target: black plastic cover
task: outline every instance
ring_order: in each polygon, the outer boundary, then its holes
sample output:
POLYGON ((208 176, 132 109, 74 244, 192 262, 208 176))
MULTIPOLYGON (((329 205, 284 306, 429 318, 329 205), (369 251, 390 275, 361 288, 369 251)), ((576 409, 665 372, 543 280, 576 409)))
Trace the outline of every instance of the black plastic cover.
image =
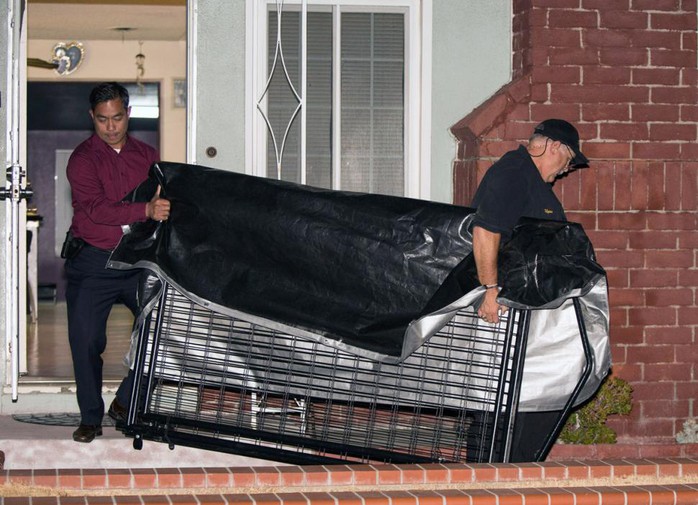
POLYGON ((571 222, 546 221, 526 218, 522 218, 514 230, 511 238, 502 248, 499 255, 498 269, 502 288, 498 296, 510 301, 519 308, 553 308, 561 303, 573 293, 584 293, 590 289, 600 276, 605 276, 605 270, 597 263, 592 245, 580 224, 571 222))
MULTIPOLYGON (((448 305, 479 286, 472 251, 472 239, 469 231, 473 210, 465 207, 405 198, 327 190, 193 165, 161 162, 152 167, 150 177, 127 198, 133 201, 148 201, 161 185, 161 196, 172 201, 171 219, 162 223, 151 221, 133 224, 109 260, 112 268, 146 267, 157 271, 182 291, 212 303, 322 335, 348 345, 390 356, 400 356, 406 327, 414 320, 448 305)), ((501 251, 499 268, 500 296, 522 307, 541 307, 565 296, 577 288, 588 289, 603 270, 595 261, 593 250, 580 224, 525 220, 501 251)))
POLYGON ((146 202, 161 184, 161 196, 172 201, 171 217, 166 223, 148 222, 134 224, 112 255, 111 266, 155 264, 177 286, 213 303, 342 340, 351 345, 389 355, 400 355, 404 331, 409 323, 434 307, 444 306, 463 295, 459 285, 451 283, 451 289, 440 289, 451 273, 472 251, 467 225, 471 209, 451 205, 397 197, 326 190, 193 165, 160 162, 151 168, 151 177, 128 198, 146 202))

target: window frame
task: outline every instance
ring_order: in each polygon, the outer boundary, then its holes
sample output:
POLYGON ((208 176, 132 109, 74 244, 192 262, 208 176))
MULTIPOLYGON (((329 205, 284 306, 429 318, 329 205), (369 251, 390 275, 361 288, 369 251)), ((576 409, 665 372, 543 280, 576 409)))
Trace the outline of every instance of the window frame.
MULTIPOLYGON (((404 145, 404 197, 430 199, 431 85, 431 0, 284 0, 282 7, 300 10, 318 7, 332 11, 335 26, 339 26, 341 12, 399 12, 405 14, 404 145)), ((266 177, 267 171, 267 126, 257 107, 257 101, 264 90, 267 78, 267 9, 276 5, 276 0, 251 0, 246 3, 247 32, 246 37, 246 132, 246 174, 266 177)), ((341 90, 336 84, 333 88, 333 153, 341 153, 339 131, 341 90)), ((341 31, 333 30, 333 83, 339 83, 339 59, 341 31)), ((340 155, 334 155, 332 163, 332 188, 338 188, 340 179, 340 155)), ((301 121, 301 129, 305 124, 305 115, 302 109, 295 121, 301 121)), ((305 96, 301 82, 301 97, 305 96)))

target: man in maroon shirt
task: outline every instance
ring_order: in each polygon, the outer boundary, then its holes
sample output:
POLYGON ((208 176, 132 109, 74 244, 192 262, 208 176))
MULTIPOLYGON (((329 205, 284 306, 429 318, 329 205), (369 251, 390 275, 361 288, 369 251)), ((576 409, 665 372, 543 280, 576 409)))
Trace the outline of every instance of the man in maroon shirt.
MULTIPOLYGON (((123 233, 123 227, 131 223, 151 219, 162 221, 169 219, 170 201, 159 197, 159 191, 148 203, 126 203, 122 198, 147 178, 150 166, 159 159, 158 150, 129 136, 127 132, 130 112, 128 91, 122 85, 112 82, 97 85, 90 94, 90 114, 93 120, 95 133, 76 148, 70 158, 67 168, 67 175, 72 191, 73 218, 70 231, 75 240, 83 245, 76 254, 66 260, 65 267, 67 278, 66 298, 67 302, 69 335, 81 420, 80 427, 72 434, 75 441, 88 443, 103 433, 101 427, 104 410, 102 395, 102 354, 106 346, 106 323, 113 304, 122 301, 134 314, 137 308, 136 291, 140 272, 111 270, 105 267, 111 252, 117 245, 123 233)), ((116 405, 127 405, 131 389, 126 380, 117 392, 116 405)))

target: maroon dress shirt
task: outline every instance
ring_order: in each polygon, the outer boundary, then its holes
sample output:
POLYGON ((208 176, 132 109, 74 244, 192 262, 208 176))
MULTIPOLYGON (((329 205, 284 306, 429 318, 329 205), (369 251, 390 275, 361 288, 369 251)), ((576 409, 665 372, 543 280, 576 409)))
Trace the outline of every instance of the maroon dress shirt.
POLYGON ((82 239, 92 246, 102 249, 111 250, 115 248, 123 234, 121 226, 146 220, 145 207, 147 203, 131 203, 121 202, 122 198, 147 178, 150 166, 159 160, 159 154, 156 149, 129 136, 119 153, 94 134, 73 150, 67 166, 67 177, 71 186, 73 213, 71 229, 74 236, 82 239))

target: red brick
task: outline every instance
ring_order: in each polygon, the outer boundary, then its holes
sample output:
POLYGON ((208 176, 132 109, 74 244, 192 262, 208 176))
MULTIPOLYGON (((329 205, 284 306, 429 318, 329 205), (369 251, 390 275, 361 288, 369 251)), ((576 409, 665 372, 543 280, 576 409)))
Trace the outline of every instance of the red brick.
POLYGON ((641 383, 632 383, 633 391, 633 397, 638 399, 649 398, 655 398, 674 399, 674 384, 670 382, 641 382, 641 383))
POLYGON ((563 47, 578 48, 582 47, 581 42, 581 38, 578 32, 573 30, 552 28, 548 29, 541 29, 533 30, 530 35, 530 42, 533 46, 552 47, 563 47))
POLYGON ((150 469, 132 469, 132 480, 134 489, 143 488, 157 488, 157 483, 156 474, 154 470, 150 469))
POLYGON ((256 473, 252 468, 248 467, 231 467, 230 471, 232 475, 232 482, 235 487, 251 487, 256 485, 256 473))
POLYGON ((689 164, 684 164, 681 171, 682 175, 681 182, 681 206, 682 210, 690 211, 696 209, 698 206, 698 179, 697 175, 698 171, 698 167, 687 165, 689 164))
POLYGON ((694 86, 683 86, 679 87, 675 86, 654 86, 651 91, 651 101, 656 104, 694 104, 698 98, 698 93, 694 86))
POLYGON ((103 488, 106 486, 107 480, 106 470, 102 469, 84 469, 83 472, 83 488, 103 488))
POLYGON ((636 104, 631 104, 632 120, 640 122, 654 122, 663 121, 665 122, 678 121, 680 117, 680 106, 676 105, 636 104))
POLYGON ((613 363, 613 374, 618 377, 620 377, 627 381, 633 382, 634 381, 639 381, 643 380, 643 376, 644 364, 636 364, 630 365, 613 363))
POLYGON ((681 121, 685 121, 686 122, 690 121, 694 122, 698 122, 698 106, 694 105, 688 105, 684 104, 680 106, 680 117, 681 121))
MULTIPOLYGON (((694 31, 689 31, 681 33, 681 48, 685 50, 693 50, 698 44, 698 34, 694 31)), ((694 68, 689 71, 693 75, 693 79, 689 82, 684 83, 686 84, 693 84, 695 85, 698 81, 698 75, 696 75, 696 68, 694 68)))
MULTIPOLYGON (((633 288, 646 287, 650 288, 663 287, 670 285, 677 285, 679 270, 677 269, 666 269, 661 271, 653 270, 630 270, 630 284, 633 288)), ((687 285, 682 283, 678 283, 680 285, 687 285)))
MULTIPOLYGON (((693 363, 684 363, 670 364, 666 363, 661 365, 649 364, 645 364, 644 379, 649 382, 670 381, 675 381, 684 379, 691 376, 692 373, 693 363)), ((650 417, 666 417, 659 415, 655 412, 650 417)), ((649 411, 643 411, 643 415, 647 415, 649 411)))
POLYGON ((583 146, 583 151, 591 161, 592 164, 595 164, 597 160, 607 159, 612 160, 619 159, 624 160, 630 158, 630 143, 626 142, 622 142, 610 141, 602 142, 586 141, 583 146))
POLYGON ((631 84, 631 69, 627 67, 611 67, 585 66, 583 68, 584 84, 614 84, 618 85, 627 84, 631 84))
POLYGON ((629 287, 629 271, 623 268, 617 269, 611 268, 607 268, 607 276, 609 285, 620 288, 621 287, 629 287))
POLYGON ((682 174, 682 168, 679 163, 671 162, 667 162, 664 169, 666 180, 663 203, 664 209, 668 211, 679 211, 682 207, 682 186, 681 182, 682 174))
POLYGON ((612 289, 609 290, 609 300, 612 306, 617 307, 633 306, 635 307, 640 306, 645 306, 645 296, 646 290, 640 289, 612 289))
POLYGON ((632 325, 651 325, 655 326, 660 325, 675 325, 677 322, 677 309, 668 307, 663 307, 659 308, 653 307, 643 307, 645 308, 629 309, 629 320, 632 325))
POLYGON ((634 159, 639 160, 670 160, 679 159, 682 147, 680 144, 672 143, 646 142, 633 142, 632 147, 632 151, 634 159))
POLYGON ((582 9, 597 10, 604 10, 608 9, 615 10, 622 10, 628 8, 628 0, 583 0, 581 5, 582 9))
POLYGON ((646 29, 648 26, 649 15, 644 12, 632 12, 625 10, 609 10, 604 9, 599 12, 600 20, 600 25, 602 28, 617 29, 646 29))
POLYGON ((633 141, 650 139, 649 130, 646 124, 630 122, 624 123, 604 123, 600 125, 600 137, 604 139, 610 140, 633 141))
POLYGON ((676 11, 677 7, 677 0, 632 0, 632 8, 636 10, 663 11, 667 11, 671 12, 676 11))
POLYGON ((582 107, 577 104, 541 104, 535 103, 530 105, 530 120, 536 124, 546 119, 553 117, 564 118, 579 126, 579 121, 581 117, 580 111, 582 107))
POLYGON ((665 164, 660 162, 649 162, 647 165, 647 187, 648 191, 647 204, 647 209, 658 210, 665 210, 665 198, 666 194, 664 190, 665 188, 665 164))
POLYGON ((648 213, 647 218, 647 225, 649 229, 668 230, 696 230, 696 216, 692 214, 687 214, 683 213, 679 214, 651 213, 648 213))
MULTIPOLYGON (((646 343, 646 340, 644 334, 644 328, 639 326, 626 326, 620 327, 617 325, 621 322, 613 318, 611 332, 612 337, 611 341, 616 344, 633 345, 642 345, 646 343)), ((623 360, 625 360, 625 355, 623 355, 623 360)))
POLYGON ((605 48, 600 50, 599 55, 599 64, 611 66, 617 65, 628 66, 644 66, 648 64, 648 55, 646 50, 641 48, 619 47, 615 48, 605 48))
POLYGON ((596 12, 590 11, 576 11, 572 16, 568 10, 556 9, 549 11, 548 18, 551 26, 558 28, 598 28, 598 16, 596 12))
POLYGON ((610 266, 615 265, 621 265, 625 267, 642 267, 644 264, 643 252, 639 251, 615 250, 602 250, 597 252, 597 256, 601 264, 610 266))
POLYGON ((687 231, 677 232, 678 241, 677 239, 678 248, 685 249, 698 249, 698 234, 687 231))
POLYGON ((182 478, 180 470, 177 468, 162 468, 156 469, 157 477, 157 487, 162 488, 178 488, 182 486, 182 478))
POLYGON ((663 344, 687 344, 693 342, 693 329, 689 327, 649 327, 645 329, 645 334, 648 342, 663 344))
POLYGON ((646 252, 646 267, 651 268, 682 267, 687 268, 694 267, 694 258, 693 251, 687 251, 683 250, 673 251, 650 250, 646 252))
POLYGON ((693 290, 688 288, 668 288, 664 289, 652 290, 647 292, 647 305, 660 307, 665 306, 689 306, 694 304, 693 290))
POLYGON ((622 47, 626 48, 631 47, 631 38, 629 32, 623 30, 591 29, 587 29, 583 31, 583 42, 585 47, 601 47, 605 48, 612 47, 622 47))
POLYGON ((227 487, 231 486, 232 480, 232 475, 228 468, 205 468, 206 476, 206 483, 207 487, 227 487))
POLYGON ((675 31, 680 30, 696 30, 696 19, 695 12, 689 12, 680 14, 668 13, 655 13, 650 14, 650 25, 652 29, 663 29, 675 31))
POLYGON ((591 231, 587 230, 587 234, 596 250, 605 249, 624 249, 628 248, 629 240, 629 234, 624 231, 613 230, 591 231))
POLYGON ((531 98, 532 102, 546 102, 549 100, 548 83, 534 83, 531 88, 531 98))
POLYGON ((635 47, 656 48, 671 50, 682 50, 682 34, 678 32, 660 31, 642 30, 643 31, 638 30, 631 34, 632 45, 635 47))
POLYGON ((681 325, 698 325, 698 308, 683 307, 679 313, 679 317, 678 322, 681 325))
MULTIPOLYGON (((627 348, 627 359, 628 363, 643 363, 647 364, 666 363, 674 363, 674 352, 675 346, 671 345, 648 345, 646 346, 632 346, 627 348)), ((653 311, 652 309, 643 309, 641 312, 645 313, 653 311)), ((658 311, 656 308, 654 312, 658 311)))
POLYGON ((686 286, 693 287, 698 285, 698 270, 693 269, 689 270, 681 270, 677 272, 678 278, 678 282, 675 282, 675 285, 682 286, 686 286))
POLYGON ((620 121, 626 121, 630 120, 630 114, 631 106, 628 104, 585 104, 582 108, 582 119, 586 122, 593 122, 605 120, 620 121))
POLYGON ((653 230, 651 231, 632 231, 628 233, 629 243, 629 247, 632 249, 677 249, 679 242, 679 232, 671 231, 659 231, 653 230))
POLYGON ((569 66, 567 67, 556 66, 552 67, 534 67, 532 74, 533 82, 564 83, 570 83, 575 84, 581 82, 581 69, 577 66, 569 66))
MULTIPOLYGON (((32 473, 32 478, 30 482, 27 482, 27 484, 37 486, 54 487, 58 487, 58 472, 54 469, 48 469, 44 470, 34 470, 32 473)), ((0 480, 0 485, 2 482, 0 480)))
POLYGON ((381 465, 378 469, 377 476, 379 485, 391 485, 400 484, 402 475, 400 470, 398 467, 391 465, 381 465))
MULTIPOLYGON (((648 102, 650 94, 649 88, 645 86, 628 86, 605 84, 593 84, 580 86, 576 85, 560 84, 551 84, 550 99, 555 102, 567 103, 568 102, 585 104, 588 103, 607 103, 648 102)), ((603 134, 600 138, 606 138, 603 134)), ((602 128, 606 125, 602 124, 602 128)))
POLYGON ((671 419, 640 419, 638 423, 628 426, 628 435, 636 437, 655 437, 660 436, 673 438, 673 423, 671 419))
POLYGON ((632 83, 636 85, 645 84, 668 86, 677 86, 681 85, 681 72, 679 69, 667 68, 632 68, 632 83))
POLYGON ((694 381, 690 382, 687 381, 683 382, 675 382, 676 396, 677 399, 687 399, 691 400, 695 399, 698 391, 698 384, 694 381))
POLYGON ((554 65, 599 65, 599 56, 597 50, 590 48, 551 47, 546 50, 549 60, 549 64, 554 65))
POLYGON ((59 486, 67 488, 80 489, 82 486, 82 476, 80 470, 68 469, 58 469, 58 478, 59 486))
POLYGON ((654 123, 650 125, 650 138, 655 141, 659 140, 680 141, 696 141, 696 124, 676 124, 654 123))
POLYGON ((698 143, 690 143, 688 144, 681 144, 680 147, 681 157, 686 160, 698 160, 698 143))
POLYGON ((629 214, 627 213, 616 213, 612 214, 600 214, 597 218, 599 230, 638 230, 645 229, 646 225, 646 217, 640 213, 629 214))

